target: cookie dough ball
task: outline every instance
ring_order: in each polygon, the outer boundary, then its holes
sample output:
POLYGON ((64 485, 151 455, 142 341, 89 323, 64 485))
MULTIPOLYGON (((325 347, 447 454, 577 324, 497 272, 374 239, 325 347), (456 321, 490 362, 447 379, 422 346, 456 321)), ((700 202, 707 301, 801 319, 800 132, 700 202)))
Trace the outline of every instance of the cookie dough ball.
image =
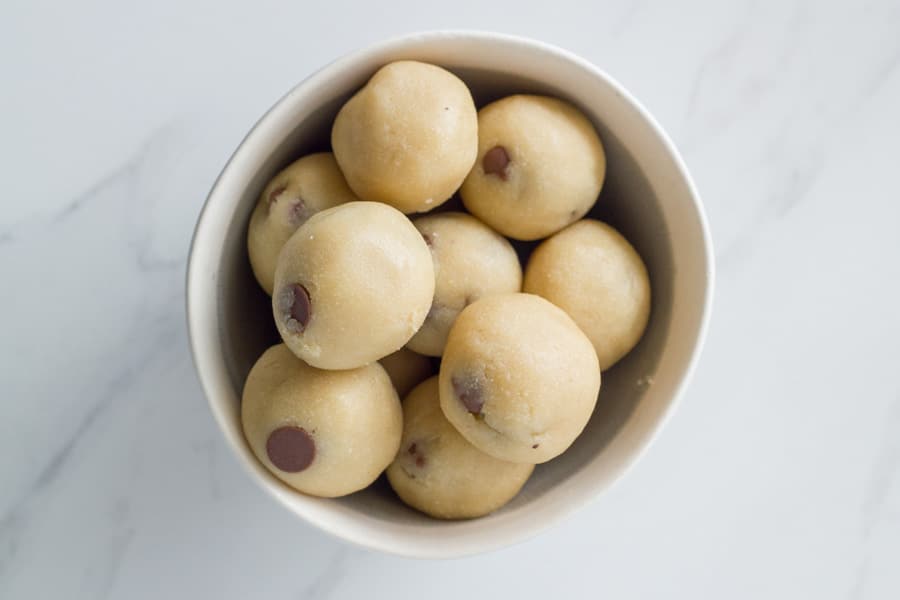
POLYGON ((651 291, 647 270, 640 256, 625 238, 609 225, 595 220, 582 220, 561 231, 539 245, 532 254, 527 265, 524 286, 524 291, 544 297, 568 313, 593 344, 602 370, 609 368, 631 350, 639 341, 647 325, 651 304, 651 291))
POLYGON ((514 95, 489 104, 478 112, 478 158, 460 190, 466 208, 477 217, 504 235, 521 240, 534 240, 548 236, 583 217, 597 200, 605 177, 606 161, 603 146, 593 126, 583 114, 569 104, 554 98, 529 95, 514 95))
POLYGON ((531 464, 512 463, 494 458, 480 451, 463 438, 447 420, 440 408, 437 376, 418 385, 403 402, 403 434, 399 453, 387 470, 387 477, 392 487, 405 503, 431 516, 444 519, 458 519, 479 517, 498 509, 514 497, 526 482, 534 468, 531 464))
POLYGON ((273 291, 275 267, 280 250, 293 233, 312 215, 322 210, 347 202, 358 200, 348 186, 331 153, 315 153, 297 160, 275 176, 264 189, 251 216, 248 232, 248 247, 250 263, 256 279, 270 296, 273 291))
POLYGON ((421 235, 402 213, 384 204, 368 202, 350 202, 313 215, 288 241, 279 256, 276 269, 273 308, 276 325, 285 343, 297 356, 313 366, 325 369, 350 369, 378 360, 402 347, 420 327, 432 303, 435 282, 431 254, 421 235))
POLYGON ((450 328, 463 308, 482 297, 496 293, 517 292, 521 290, 522 272, 518 258, 512 246, 507 240, 473 217, 463 213, 448 212, 417 218, 414 224, 430 247, 434 263, 436 282, 433 304, 422 326, 409 342, 408 347, 416 352, 431 356, 441 356, 450 328))
POLYGON ((361 199, 387 203, 406 213, 427 211, 446 201, 459 187, 474 163, 477 147, 477 114, 471 94, 463 82, 450 72, 433 65, 411 61, 399 61, 387 65, 377 71, 367 84, 342 107, 334 122, 331 139, 336 158, 351 188, 361 199))
POLYGON ((404 398, 412 388, 433 374, 434 370, 431 359, 404 348, 385 357, 379 361, 388 374, 400 398, 404 398))
POLYGON ((357 369, 341 371, 324 371, 309 366, 298 359, 284 344, 267 349, 250 371, 243 392, 241 414, 244 434, 252 451, 263 465, 282 481, 301 492, 322 497, 337 497, 360 490, 371 484, 391 462, 397 453, 402 433, 402 410, 399 400, 387 374, 377 362, 357 369))
POLYGON ((468 441, 484 452, 502 460, 524 463, 543 463, 557 456, 567 449, 585 427, 596 403, 601 381, 597 357, 589 340, 565 312, 539 296, 519 293, 487 296, 463 310, 450 332, 440 370, 440 403, 445 416, 468 441))

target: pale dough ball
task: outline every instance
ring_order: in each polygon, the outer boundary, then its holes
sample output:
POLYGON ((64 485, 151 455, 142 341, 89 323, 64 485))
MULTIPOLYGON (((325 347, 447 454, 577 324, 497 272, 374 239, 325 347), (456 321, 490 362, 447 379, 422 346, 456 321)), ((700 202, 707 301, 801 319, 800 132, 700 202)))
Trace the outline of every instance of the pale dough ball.
POLYGON ((413 222, 431 249, 436 279, 434 299, 430 310, 422 326, 409 342, 408 347, 416 352, 431 356, 440 356, 443 352, 449 330, 461 310, 481 297, 497 293, 521 291, 522 269, 514 249, 506 239, 470 215, 454 212, 447 212, 418 218, 413 222))
POLYGON ((337 497, 360 490, 371 484, 392 461, 398 450, 403 426, 401 404, 387 374, 377 362, 354 370, 326 371, 309 366, 299 359, 282 343, 267 350, 250 371, 243 391, 241 414, 244 434, 252 451, 265 467, 286 484, 304 493, 325 497, 337 497))
POLYGON ((403 348, 383 358, 379 361, 388 374, 400 398, 404 398, 411 389, 433 374, 434 370, 431 359, 405 348, 403 348))
POLYGON ((595 220, 582 220, 561 231, 539 245, 532 254, 527 264, 524 291, 542 296, 567 312, 593 343, 602 370, 608 369, 631 350, 639 341, 647 325, 651 306, 651 291, 647 270, 640 256, 624 237, 609 225, 595 220))
POLYGON ((437 66, 413 61, 399 61, 387 65, 378 70, 365 86, 342 107, 334 122, 331 139, 336 159, 350 186, 361 199, 390 204, 405 213, 428 211, 446 201, 458 188, 474 163, 477 147, 477 114, 471 94, 465 84, 453 74, 437 66))
POLYGON ((478 155, 475 165, 462 185, 460 192, 466 208, 474 215, 504 235, 521 240, 534 240, 548 236, 583 217, 596 202, 605 178, 606 160, 603 146, 592 124, 582 113, 568 103, 553 98, 529 95, 513 95, 494 102, 481 109, 478 116, 478 155))
POLYGON ((525 463, 543 463, 557 456, 567 449, 587 424, 597 400, 601 379, 596 355, 588 338, 562 310, 540 297, 521 293, 488 296, 464 309, 451 330, 440 368, 440 403, 446 417, 468 441, 484 452, 503 460, 525 463))
POLYGON ((288 347, 299 357, 311 365, 325 369, 350 369, 378 360, 402 347, 420 327, 431 305, 434 291, 434 273, 430 251, 418 231, 402 213, 384 204, 368 202, 349 202, 313 215, 288 241, 279 256, 275 276, 273 311, 277 328, 288 347))
POLYGON ((509 462, 497 459, 477 449, 458 433, 446 418, 440 408, 438 378, 433 377, 418 385, 403 401, 403 433, 399 453, 386 472, 391 486, 405 503, 431 516, 444 519, 458 519, 479 517, 498 509, 512 499, 524 485, 534 469, 534 465, 509 462))
POLYGON ((250 263, 257 280, 270 296, 273 292, 275 267, 280 250, 293 233, 312 215, 322 210, 347 202, 358 200, 345 182, 332 153, 315 153, 299 159, 277 174, 265 187, 252 214, 248 230, 248 247, 250 263))

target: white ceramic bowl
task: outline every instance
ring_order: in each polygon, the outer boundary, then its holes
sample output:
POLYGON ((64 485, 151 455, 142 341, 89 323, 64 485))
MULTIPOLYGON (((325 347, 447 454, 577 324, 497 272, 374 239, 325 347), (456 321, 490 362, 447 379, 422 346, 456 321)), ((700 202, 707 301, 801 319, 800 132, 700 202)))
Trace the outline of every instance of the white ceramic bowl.
POLYGON ((200 215, 192 243, 187 280, 187 315, 195 364, 213 414, 225 438, 255 482, 294 513, 322 529, 355 544, 392 553, 418 557, 449 557, 475 553, 519 542, 552 525, 607 489, 641 455, 672 411, 696 364, 709 318, 713 285, 713 251, 701 203, 683 162, 660 126, 627 91, 597 67, 574 55, 541 42, 490 33, 468 32, 429 32, 388 40, 337 60, 300 83, 263 116, 239 146, 217 180, 200 215), (308 152, 327 149, 332 120, 342 103, 383 64, 400 59, 412 59, 438 64, 458 74, 469 85, 478 105, 514 92, 537 92, 565 98, 581 108, 599 129, 608 157, 607 179, 593 215, 613 224, 635 245, 647 264, 653 289, 653 309, 648 329, 638 347, 604 376, 598 407, 586 430, 564 455, 538 468, 520 494, 502 510, 479 520, 450 522, 434 521, 402 505, 382 479, 365 491, 340 499, 319 499, 295 492, 270 475, 253 457, 241 432, 239 404, 244 378, 263 349, 277 341, 269 299, 255 283, 248 262, 245 239, 251 209, 267 180, 290 161, 308 152))

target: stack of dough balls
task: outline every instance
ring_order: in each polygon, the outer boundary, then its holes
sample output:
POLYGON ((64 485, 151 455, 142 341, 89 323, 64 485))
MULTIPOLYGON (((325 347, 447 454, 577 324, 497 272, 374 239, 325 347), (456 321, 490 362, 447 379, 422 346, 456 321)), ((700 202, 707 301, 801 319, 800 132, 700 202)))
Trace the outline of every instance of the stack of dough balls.
POLYGON ((559 99, 532 95, 510 95, 477 110, 469 89, 457 76, 437 66, 411 61, 386 64, 338 111, 331 132, 331 151, 303 156, 275 175, 262 191, 250 219, 247 244, 251 268, 262 289, 271 296, 272 316, 283 342, 266 350, 249 372, 243 391, 241 417, 247 444, 267 471, 300 493, 334 498, 365 489, 383 474, 404 504, 440 519, 474 518, 493 512, 514 498, 537 466, 563 454, 585 428, 598 400, 602 372, 617 362, 638 343, 648 322, 651 303, 648 273, 637 251, 609 224, 584 218, 598 200, 606 172, 606 155, 594 126, 577 108, 559 99), (515 243, 540 240, 523 268, 515 243), (464 208, 435 210, 457 193, 464 208))

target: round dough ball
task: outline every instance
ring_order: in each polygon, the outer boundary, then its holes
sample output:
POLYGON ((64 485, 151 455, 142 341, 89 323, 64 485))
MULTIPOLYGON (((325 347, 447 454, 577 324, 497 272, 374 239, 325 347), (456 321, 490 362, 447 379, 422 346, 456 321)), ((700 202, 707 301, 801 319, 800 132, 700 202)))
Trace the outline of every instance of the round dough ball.
POLYGON ((437 66, 413 61, 398 61, 380 68, 366 85, 342 107, 334 122, 331 139, 336 159, 350 186, 361 199, 387 203, 406 213, 427 211, 446 201, 459 187, 474 163, 477 147, 477 112, 471 95, 465 84, 453 74, 437 66))
POLYGON ((379 361, 388 374, 400 398, 406 396, 412 388, 433 374, 434 370, 430 359, 405 348, 403 348, 383 358, 379 361))
POLYGON ((384 204, 369 202, 349 202, 313 215, 288 241, 279 256, 275 276, 273 311, 276 325, 285 343, 297 356, 313 366, 325 369, 350 369, 378 360, 402 347, 420 327, 432 303, 435 282, 431 254, 421 235, 402 213, 384 204))
POLYGON ((431 249, 436 279, 434 299, 430 310, 422 326, 408 343, 408 347, 416 352, 431 356, 442 355, 451 326, 463 308, 480 298, 491 294, 521 291, 522 269, 514 249, 507 240, 473 217, 463 213, 447 212, 418 218, 413 222, 431 249))
POLYGON ((484 452, 502 460, 524 463, 543 463, 557 456, 567 449, 587 424, 597 400, 601 379, 597 357, 590 342, 568 315, 548 301, 534 295, 518 293, 488 296, 464 309, 451 330, 440 369, 440 403, 445 416, 468 441, 484 452))
POLYGON ((248 375, 242 396, 241 415, 244 434, 252 451, 261 463, 278 478, 301 492, 322 497, 337 497, 360 490, 371 484, 392 461, 398 450, 403 426, 401 404, 387 374, 377 362, 357 369, 341 371, 324 371, 309 366, 299 359, 282 343, 267 350, 258 360, 248 375))
POLYGON ((483 516, 503 506, 517 494, 532 473, 534 465, 513 463, 497 459, 480 451, 462 437, 446 418, 440 408, 438 378, 434 377, 418 385, 403 402, 403 434, 399 453, 386 472, 391 486, 406 504, 431 516, 444 519, 459 519, 483 516))
POLYGON ((277 174, 265 187, 252 214, 248 230, 248 248, 251 267, 258 282, 268 294, 272 295, 276 263, 280 250, 293 233, 312 215, 322 210, 344 203, 358 200, 348 186, 331 153, 315 153, 299 159, 277 174))
POLYGON ((583 217, 596 202, 605 177, 606 161, 603 146, 591 122, 579 111, 568 103, 553 98, 529 95, 513 95, 489 104, 479 111, 478 120, 479 135, 478 156, 475 165, 462 185, 460 192, 466 208, 477 217, 504 235, 521 240, 534 240, 548 236, 583 217))
POLYGON ((651 304, 651 291, 647 270, 640 256, 625 238, 609 225, 595 220, 582 220, 559 232, 539 245, 532 254, 527 265, 524 286, 524 291, 542 296, 564 310, 586 334, 594 346, 602 370, 608 369, 630 351, 639 341, 647 325, 651 304))

